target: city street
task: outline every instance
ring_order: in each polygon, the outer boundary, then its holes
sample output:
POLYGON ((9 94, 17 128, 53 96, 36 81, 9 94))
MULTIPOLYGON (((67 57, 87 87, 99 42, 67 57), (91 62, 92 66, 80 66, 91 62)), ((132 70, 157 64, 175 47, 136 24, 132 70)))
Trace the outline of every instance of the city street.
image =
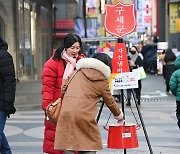
MULTIPOLYGON (((69 74, 74 69, 78 69, 77 62, 80 66, 79 69, 83 68, 88 69, 92 68, 101 71, 105 77, 109 77, 103 66, 86 61, 78 62, 81 58, 87 57, 88 58, 93 57, 110 66, 108 55, 112 58, 112 65, 111 69, 112 75, 109 82, 109 86, 113 91, 114 97, 124 114, 125 124, 134 128, 135 135, 126 128, 120 131, 113 137, 113 142, 118 138, 122 138, 115 143, 123 143, 122 139, 129 140, 128 144, 137 133, 136 146, 132 148, 124 147, 117 149, 109 148, 109 137, 111 126, 118 125, 118 128, 125 126, 117 123, 107 106, 105 105, 101 108, 103 102, 102 98, 97 104, 97 111, 101 111, 100 118, 97 123, 101 134, 103 149, 97 152, 97 154, 180 154, 180 130, 177 124, 176 109, 176 97, 166 91, 165 77, 167 82, 174 71, 177 64, 176 58, 178 59, 180 55, 180 21, 180 0, 43 0, 0 0, 0 109, 9 113, 14 113, 8 117, 4 127, 4 132, 10 145, 13 154, 43 154, 44 122, 45 119, 42 107, 42 91, 44 92, 43 101, 48 97, 55 98, 59 90, 58 87, 69 74), (137 90, 137 104, 135 101, 135 95, 134 90, 132 98, 127 100, 127 90, 122 88, 137 87, 137 79, 142 79, 142 88, 140 96, 138 87, 137 90), (106 59, 94 53, 106 53, 106 59), (138 74, 128 73, 130 71, 138 74)), ((86 97, 83 96, 85 90, 77 87, 79 83, 84 83, 79 78, 76 87, 82 94, 80 99, 86 97)), ((93 88, 88 86, 82 86, 97 94, 97 87, 93 88)), ((0 154, 5 153, 1 145, 0 154)), ((88 83, 92 82, 89 76, 88 83)), ((63 124, 67 123, 69 119, 66 120, 63 124)), ((93 95, 89 93, 88 98, 93 95)), ((87 127, 89 132, 93 131, 87 127)), ((88 72, 91 76, 96 76, 88 72)), ((50 133, 45 134, 47 137, 50 133)), ((64 116, 68 118, 68 114, 64 116)), ((99 117, 99 112, 96 118, 99 117)), ((138 84, 140 88, 140 82, 138 84)))
MULTIPOLYGON (((176 123, 175 110, 176 109, 175 102, 175 97, 171 95, 167 96, 165 92, 165 87, 163 78, 159 75, 149 75, 142 82, 143 89, 142 90, 142 101, 140 109, 149 139, 152 150, 154 154, 179 154, 180 148, 180 134, 176 123)), ((17 87, 17 97, 16 101, 22 99, 21 94, 26 95, 25 91, 27 94, 28 88, 31 94, 28 99, 28 102, 17 103, 17 111, 11 118, 7 120, 7 124, 5 130, 9 142, 12 148, 13 154, 38 154, 42 153, 43 129, 43 112, 41 109, 40 102, 36 104, 30 101, 34 102, 33 98, 40 97, 41 89, 41 82, 37 82, 32 84, 25 83, 24 85, 20 83, 17 87)), ((107 148, 107 140, 108 132, 102 127, 105 126, 110 113, 107 107, 104 107, 101 115, 99 123, 99 127, 101 131, 104 150, 98 152, 98 154, 123 154, 125 150, 121 149, 111 149, 107 148)), ((139 147, 131 149, 127 149, 126 152, 130 154, 146 154, 150 153, 142 126, 137 132, 139 147)), ((137 110, 134 103, 132 103, 132 110, 128 107, 125 106, 125 113, 126 123, 131 123, 136 124, 136 121, 133 115, 133 112, 139 124, 141 124, 137 110)), ((116 122, 112 116, 110 119, 109 124, 115 124, 116 122)), ((121 107, 121 103, 118 103, 120 107, 121 107)))

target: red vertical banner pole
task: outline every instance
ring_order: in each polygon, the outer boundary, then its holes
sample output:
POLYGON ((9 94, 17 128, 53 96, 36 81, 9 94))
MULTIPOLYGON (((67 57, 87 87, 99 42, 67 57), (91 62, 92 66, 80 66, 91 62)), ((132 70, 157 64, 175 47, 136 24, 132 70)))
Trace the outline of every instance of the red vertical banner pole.
MULTIPOLYGON (((124 118, 125 118, 124 105, 124 95, 123 88, 121 85, 117 88, 113 81, 113 80, 117 75, 122 73, 129 72, 128 58, 127 57, 126 46, 124 42, 123 44, 123 40, 122 37, 133 32, 136 26, 135 11, 135 7, 134 3, 130 4, 124 4, 120 2, 114 5, 105 5, 105 18, 104 25, 107 32, 119 38, 118 39, 118 40, 116 44, 115 43, 115 48, 112 61, 113 71, 112 69, 111 82, 110 86, 113 94, 114 92, 112 91, 118 90, 118 93, 120 90, 119 96, 122 103, 122 110, 124 114, 124 118)), ((124 154, 126 154, 126 149, 124 149, 124 154)), ((122 78, 119 78, 120 82, 121 82, 122 78)))
MULTIPOLYGON (((124 118, 125 120, 125 116, 124 105, 125 107, 124 98, 124 92, 122 88, 121 90, 121 96, 120 94, 122 105, 122 110, 124 114, 124 118)), ((117 42, 119 43, 123 43, 123 39, 122 38, 118 38, 117 42)), ((124 150, 124 154, 126 154, 127 153, 125 148, 124 150)))
MULTIPOLYGON (((129 72, 129 67, 127 55, 125 42, 124 44, 122 38, 118 38, 116 45, 115 43, 115 48, 112 60, 112 65, 113 67, 112 72, 112 76, 114 77, 118 74, 122 73, 129 72)), ((124 114, 124 119, 125 119, 124 102, 124 93, 123 89, 119 89, 118 91, 120 92, 118 96, 121 101, 122 105, 122 111, 124 114)), ((126 149, 124 149, 124 154, 126 154, 126 149)))

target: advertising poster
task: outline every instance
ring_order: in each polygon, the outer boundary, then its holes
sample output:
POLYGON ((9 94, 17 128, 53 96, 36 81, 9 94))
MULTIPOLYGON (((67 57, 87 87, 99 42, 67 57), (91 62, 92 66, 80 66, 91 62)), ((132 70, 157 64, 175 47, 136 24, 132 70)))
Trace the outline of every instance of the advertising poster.
POLYGON ((138 0, 134 1, 136 2, 136 13, 137 23, 137 27, 136 25, 137 32, 142 33, 146 32, 147 27, 148 28, 151 28, 152 24, 152 0, 138 0))
POLYGON ((178 3, 172 3, 174 4, 170 4, 170 19, 169 17, 170 21, 170 33, 177 33, 178 31, 178 3))
POLYGON ((89 0, 87 1, 88 5, 88 17, 91 18, 95 18, 97 16, 96 11, 96 0, 89 0))
MULTIPOLYGON (((97 29, 96 31, 97 27, 97 18, 87 18, 87 37, 89 38, 93 38, 97 36, 97 29)), ((74 18, 75 23, 74 30, 75 28, 75 33, 79 35, 81 37, 85 37, 85 30, 84 23, 84 19, 80 18, 76 18, 75 20, 74 18)))

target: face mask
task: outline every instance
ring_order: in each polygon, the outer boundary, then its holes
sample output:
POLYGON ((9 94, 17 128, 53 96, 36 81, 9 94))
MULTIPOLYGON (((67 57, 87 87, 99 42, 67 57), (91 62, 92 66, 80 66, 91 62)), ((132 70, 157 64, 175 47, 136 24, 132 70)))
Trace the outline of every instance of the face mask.
POLYGON ((133 55, 137 53, 135 51, 131 51, 129 52, 133 55))

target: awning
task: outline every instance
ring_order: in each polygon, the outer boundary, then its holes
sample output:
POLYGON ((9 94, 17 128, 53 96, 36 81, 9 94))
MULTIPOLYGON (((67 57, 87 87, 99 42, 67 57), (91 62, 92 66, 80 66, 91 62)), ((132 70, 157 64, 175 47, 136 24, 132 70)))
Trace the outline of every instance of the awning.
POLYGON ((63 38, 69 33, 63 32, 57 32, 55 35, 56 38, 63 38))
POLYGON ((55 35, 56 38, 63 38, 69 33, 75 32, 74 31, 74 19, 57 19, 56 22, 55 30, 54 28, 56 34, 55 35))
POLYGON ((74 19, 57 19, 56 22, 56 28, 55 26, 56 30, 70 29, 74 29, 74 19))

